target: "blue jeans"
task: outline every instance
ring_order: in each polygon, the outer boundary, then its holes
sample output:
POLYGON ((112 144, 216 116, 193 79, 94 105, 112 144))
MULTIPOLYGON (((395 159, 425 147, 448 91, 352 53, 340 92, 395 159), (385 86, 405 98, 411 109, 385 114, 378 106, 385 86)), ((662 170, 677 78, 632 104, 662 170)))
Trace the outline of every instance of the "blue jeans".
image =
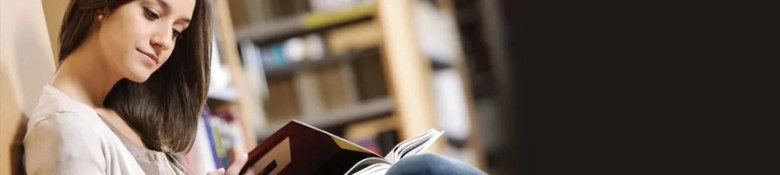
POLYGON ((400 160, 389 169, 386 175, 481 175, 486 174, 478 169, 462 162, 452 159, 432 154, 422 154, 405 158, 400 160))

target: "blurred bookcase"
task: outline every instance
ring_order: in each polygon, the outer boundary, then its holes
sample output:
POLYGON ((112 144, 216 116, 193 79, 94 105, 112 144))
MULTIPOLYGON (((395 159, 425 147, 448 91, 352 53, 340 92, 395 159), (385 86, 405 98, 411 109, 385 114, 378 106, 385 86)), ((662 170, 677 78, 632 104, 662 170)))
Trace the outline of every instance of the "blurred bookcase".
POLYGON ((295 119, 338 135, 382 154, 399 141, 408 139, 435 127, 458 137, 444 137, 428 151, 451 156, 484 169, 484 158, 469 87, 465 82, 469 82, 455 25, 444 21, 453 20, 451 0, 430 1, 400 0, 332 1, 302 0, 214 0, 215 10, 216 56, 211 71, 228 75, 214 77, 224 79, 213 81, 228 85, 214 86, 209 94, 208 108, 209 112, 232 122, 240 141, 233 144, 233 151, 248 151, 290 120, 295 119), (438 77, 456 77, 446 83, 438 77), (462 117, 448 118, 444 114, 462 117), (458 127, 443 126, 453 123, 458 127), (432 44, 438 41, 447 44, 432 44))

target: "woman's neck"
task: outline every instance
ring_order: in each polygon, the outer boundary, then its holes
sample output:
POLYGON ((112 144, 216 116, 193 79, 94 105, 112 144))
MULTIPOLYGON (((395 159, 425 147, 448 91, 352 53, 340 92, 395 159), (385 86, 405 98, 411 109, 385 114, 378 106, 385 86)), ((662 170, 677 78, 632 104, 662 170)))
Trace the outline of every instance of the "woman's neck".
POLYGON ((52 82, 52 86, 60 90, 70 97, 78 101, 86 104, 94 108, 103 107, 103 101, 111 89, 122 77, 108 66, 105 62, 98 45, 93 38, 91 39, 87 38, 84 42, 81 47, 77 48, 66 57, 54 77, 52 82))

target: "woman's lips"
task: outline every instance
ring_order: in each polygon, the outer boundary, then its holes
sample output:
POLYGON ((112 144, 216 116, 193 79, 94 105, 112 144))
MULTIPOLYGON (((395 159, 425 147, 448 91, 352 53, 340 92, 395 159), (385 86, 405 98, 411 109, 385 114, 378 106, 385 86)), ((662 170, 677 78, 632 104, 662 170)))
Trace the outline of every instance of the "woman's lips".
POLYGON ((137 50, 140 52, 146 56, 147 56, 147 58, 151 59, 155 64, 155 65, 159 63, 158 58, 157 56, 148 52, 145 52, 141 50, 137 50))

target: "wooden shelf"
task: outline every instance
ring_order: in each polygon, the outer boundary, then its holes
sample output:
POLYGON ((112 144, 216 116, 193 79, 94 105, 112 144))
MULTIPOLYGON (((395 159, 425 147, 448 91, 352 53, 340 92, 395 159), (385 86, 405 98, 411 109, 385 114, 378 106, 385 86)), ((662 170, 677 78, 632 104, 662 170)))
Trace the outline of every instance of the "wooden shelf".
MULTIPOLYGON (((388 97, 371 100, 358 104, 327 112, 321 115, 313 116, 305 116, 297 117, 294 119, 318 128, 325 128, 363 121, 386 116, 392 115, 394 106, 392 100, 388 97)), ((259 138, 265 138, 282 127, 290 121, 283 121, 281 122, 272 122, 265 128, 263 128, 262 133, 259 133, 259 138)))
POLYGON ((327 30, 373 19, 376 9, 376 4, 368 4, 347 9, 324 12, 316 12, 284 18, 272 22, 257 24, 252 24, 247 26, 239 27, 235 30, 235 35, 237 40, 250 40, 259 44, 271 43, 281 41, 288 38, 327 30))
POLYGON ((370 53, 378 53, 379 47, 373 47, 335 55, 328 56, 324 58, 317 60, 309 60, 298 62, 292 62, 282 66, 266 66, 264 69, 266 77, 272 77, 284 75, 288 75, 303 69, 311 69, 325 66, 330 65, 334 65, 342 63, 349 62, 359 57, 360 55, 370 53))

